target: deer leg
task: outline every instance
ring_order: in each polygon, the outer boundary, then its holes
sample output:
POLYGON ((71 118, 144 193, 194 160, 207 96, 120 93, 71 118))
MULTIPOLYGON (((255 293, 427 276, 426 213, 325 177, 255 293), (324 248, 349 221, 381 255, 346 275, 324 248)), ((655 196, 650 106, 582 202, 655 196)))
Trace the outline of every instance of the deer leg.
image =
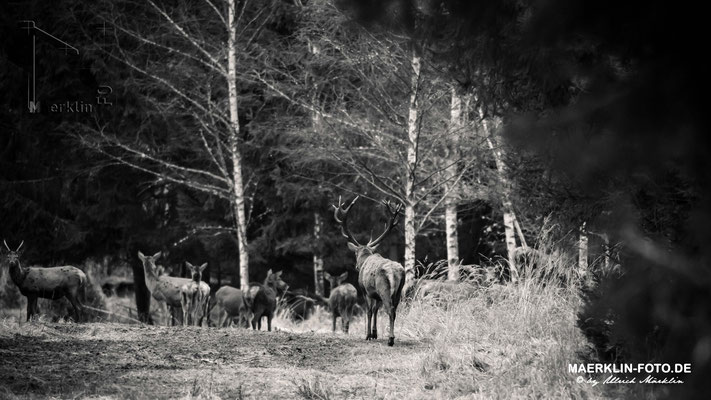
POLYGON ((30 321, 35 311, 37 299, 35 298, 27 297, 27 321, 30 321))
POLYGON ((200 319, 199 325, 202 326, 203 320, 205 320, 205 323, 208 328, 210 325, 209 301, 209 297, 204 300, 203 314, 201 318, 200 319))
POLYGON ((374 301, 373 320, 372 335, 372 339, 377 339, 377 320, 378 312, 383 301, 377 300, 374 301))
POLYGON ((271 332, 272 328, 271 329, 271 324, 273 316, 272 312, 267 315, 267 319, 268 331, 271 332))
POLYGON ((74 313, 75 322, 78 323, 82 322, 82 317, 81 313, 82 309, 82 305, 74 295, 68 295, 66 296, 72 306, 74 313))
POLYGON ((381 303, 384 305, 385 312, 386 311, 389 317, 389 332, 388 345, 393 347, 394 341, 394 331, 395 309, 395 305, 394 307, 390 298, 386 296, 381 303))
POLYGON ((332 312, 332 332, 335 332, 336 330, 336 321, 337 317, 335 312, 332 312))
POLYGON ((372 309, 371 304, 372 300, 366 296, 366 311, 367 315, 366 330, 366 340, 368 340, 372 339, 371 330, 372 309))

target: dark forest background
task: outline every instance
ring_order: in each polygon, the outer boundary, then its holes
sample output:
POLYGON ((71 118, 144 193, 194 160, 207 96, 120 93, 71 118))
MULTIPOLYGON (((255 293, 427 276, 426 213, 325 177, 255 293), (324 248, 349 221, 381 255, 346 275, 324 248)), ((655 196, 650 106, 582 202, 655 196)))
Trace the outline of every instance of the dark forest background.
MULTIPOLYGON (((531 244, 545 222, 554 224, 561 248, 574 252, 581 223, 615 244, 615 274, 600 274, 581 292, 587 302, 579 321, 603 360, 693 362, 694 377, 711 373, 711 213, 706 64, 703 60, 706 14, 695 7, 664 1, 415 1, 339 1, 331 2, 270 1, 244 8, 249 17, 263 22, 246 36, 253 39, 239 66, 240 130, 244 173, 251 280, 262 280, 268 269, 282 270, 291 287, 314 291, 313 254, 320 254, 329 273, 352 270, 353 260, 332 218, 331 206, 341 196, 365 195, 353 225, 364 235, 382 227, 381 192, 335 159, 323 156, 329 147, 313 147, 309 113, 288 99, 312 99, 311 87, 320 87, 322 109, 354 106, 368 86, 360 61, 346 64, 315 59, 310 47, 315 37, 366 50, 371 36, 420 52, 432 83, 454 81, 461 90, 476 93, 470 119, 495 117, 501 120, 514 206, 531 244), (314 212, 324 220, 320 240, 313 240, 314 212)), ((87 4, 63 0, 4 3, 0 8, 0 237, 14 248, 23 240, 29 264, 81 264, 89 258, 112 260, 107 264, 133 267, 140 309, 149 301, 136 253, 167 252, 166 264, 178 275, 185 260, 210 264, 203 276, 214 284, 239 284, 238 244, 231 226, 233 211, 225 200, 120 162, 122 155, 96 140, 106 131, 153 154, 195 165, 204 164, 187 135, 199 128, 170 93, 126 64, 114 42, 119 39, 137 67, 155 67, 156 55, 176 81, 192 89, 220 84, 209 72, 162 54, 141 42, 124 38, 119 26, 143 25, 154 38, 162 35, 155 11, 140 2, 98 2, 87 4), (78 55, 61 49, 53 39, 37 40, 36 75, 42 112, 33 114, 26 108, 32 41, 20 21, 27 19, 80 50, 78 55), (52 112, 50 106, 70 99, 93 104, 101 86, 111 86, 110 105, 96 106, 93 112, 52 112), (101 30, 117 11, 126 17, 107 34, 101 30)), ((458 204, 459 257, 465 265, 482 265, 507 258, 498 186, 490 185, 486 195, 465 196, 458 204)), ((416 257, 421 266, 447 257, 442 211, 438 209, 417 235, 416 257)), ((216 37, 204 2, 167 1, 160 3, 184 19, 206 40, 216 37)), ((400 227, 380 248, 383 254, 402 262, 404 234, 400 227)), ((349 129, 327 125, 319 140, 339 145, 349 129)), ((360 110, 352 113, 375 127, 388 126, 375 113, 360 110)), ((674 393, 698 393, 709 384, 698 378, 674 393)), ((448 120, 432 88, 432 119, 448 120)), ((492 159, 481 155, 476 174, 497 169, 492 159)), ((392 79, 374 89, 396 94, 392 79)), ((390 173, 388 163, 375 164, 383 175, 390 173)), ((382 61, 372 61, 373 71, 391 64, 382 61)), ((224 90, 212 94, 224 100, 224 90)))

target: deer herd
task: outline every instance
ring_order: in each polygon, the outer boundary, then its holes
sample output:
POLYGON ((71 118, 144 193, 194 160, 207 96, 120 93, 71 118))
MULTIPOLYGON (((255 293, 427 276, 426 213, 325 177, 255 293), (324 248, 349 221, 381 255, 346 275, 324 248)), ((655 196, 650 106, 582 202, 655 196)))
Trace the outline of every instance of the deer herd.
MULTIPOLYGON (((355 268, 358 272, 358 281, 363 293, 366 306, 366 340, 377 339, 377 317, 379 309, 383 307, 389 318, 388 345, 393 346, 396 313, 405 281, 405 269, 401 264, 383 257, 374 251, 397 223, 403 205, 393 207, 389 201, 382 202, 388 211, 388 221, 382 235, 361 245, 348 227, 348 214, 359 197, 355 197, 347 206, 339 199, 334 208, 334 217, 356 258, 355 268)), ((137 255, 142 263, 146 285, 153 298, 160 303, 165 311, 167 325, 174 323, 181 316, 183 326, 194 325, 200 326, 208 317, 210 309, 210 286, 202 280, 202 272, 207 267, 206 263, 198 266, 186 262, 191 278, 170 277, 157 262, 162 256, 161 251, 148 257, 139 251, 137 255)), ((4 241, 10 277, 23 295, 27 297, 27 321, 39 312, 36 299, 45 298, 54 300, 66 297, 73 308, 75 321, 81 321, 83 308, 78 296, 88 282, 85 273, 73 266, 41 267, 25 267, 20 263, 24 241, 14 250, 4 241)), ((250 283, 245 291, 229 286, 222 286, 213 296, 218 318, 216 327, 227 327, 234 322, 239 326, 260 329, 263 318, 267 319, 267 330, 271 332, 273 319, 277 305, 277 292, 286 292, 288 286, 281 278, 282 272, 273 272, 270 268, 263 283, 250 283)), ((354 286, 345 282, 348 276, 346 272, 336 277, 326 273, 325 277, 331 284, 331 293, 327 301, 332 314, 332 330, 336 332, 336 319, 340 316, 343 332, 348 333, 349 325, 358 301, 358 292, 354 286)))

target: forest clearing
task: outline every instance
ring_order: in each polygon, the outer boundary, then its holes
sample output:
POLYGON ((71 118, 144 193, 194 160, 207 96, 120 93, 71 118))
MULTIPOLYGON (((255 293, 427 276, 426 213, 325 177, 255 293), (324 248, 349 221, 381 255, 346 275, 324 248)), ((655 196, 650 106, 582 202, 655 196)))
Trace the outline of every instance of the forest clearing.
POLYGON ((711 171, 707 67, 699 61, 708 15, 700 6, 661 1, 535 0, 16 0, 0 4, 0 398, 39 399, 263 399, 706 399, 711 389, 711 171))
POLYGON ((576 375, 568 373, 567 363, 579 360, 579 352, 589 352, 568 308, 572 305, 563 300, 570 295, 556 289, 548 291, 539 287, 518 288, 499 286, 486 289, 468 299, 455 302, 445 310, 431 299, 417 300, 403 309, 397 326, 398 340, 394 347, 387 347, 385 337, 374 341, 364 341, 364 319, 361 315, 351 325, 351 334, 332 333, 328 313, 321 309, 309 319, 299 323, 277 317, 272 333, 235 328, 173 327, 110 323, 54 323, 44 320, 19 324, 21 311, 13 315, 5 313, 0 324, 0 393, 8 398, 113 398, 250 399, 254 398, 315 399, 551 398, 610 398, 601 385, 595 388, 575 382, 576 375))

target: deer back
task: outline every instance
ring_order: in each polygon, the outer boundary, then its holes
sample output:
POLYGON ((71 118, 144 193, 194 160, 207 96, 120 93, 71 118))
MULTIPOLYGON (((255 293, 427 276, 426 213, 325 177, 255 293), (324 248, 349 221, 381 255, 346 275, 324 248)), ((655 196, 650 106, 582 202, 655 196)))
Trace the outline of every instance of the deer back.
POLYGON ((239 289, 228 286, 222 286, 215 294, 215 299, 217 304, 230 315, 233 316, 238 315, 245 310, 247 306, 244 301, 243 292, 239 289))
POLYGON ((336 312, 339 314, 345 313, 353 308, 357 301, 357 290, 353 285, 346 283, 347 284, 342 284, 331 290, 331 293, 329 299, 329 306, 332 312, 336 312))
POLYGON ((18 286, 23 294, 28 293, 56 293, 59 297, 63 296, 65 292, 84 286, 87 279, 83 271, 73 266, 60 266, 47 268, 35 267, 29 268, 23 280, 18 286))
POLYGON ((380 297, 387 296, 392 297, 397 291, 401 290, 404 283, 405 275, 405 270, 402 265, 394 261, 385 258, 376 253, 374 253, 359 261, 359 283, 366 293, 372 297, 377 294, 380 297))
POLYGON ((250 286, 245 294, 244 298, 249 309, 253 312, 260 310, 274 311, 276 308, 276 290, 262 284, 250 284, 250 286))
POLYGON ((183 286, 191 285, 192 279, 172 277, 164 275, 158 278, 151 293, 153 297, 157 300, 166 302, 169 306, 177 307, 181 306, 181 295, 183 286))

